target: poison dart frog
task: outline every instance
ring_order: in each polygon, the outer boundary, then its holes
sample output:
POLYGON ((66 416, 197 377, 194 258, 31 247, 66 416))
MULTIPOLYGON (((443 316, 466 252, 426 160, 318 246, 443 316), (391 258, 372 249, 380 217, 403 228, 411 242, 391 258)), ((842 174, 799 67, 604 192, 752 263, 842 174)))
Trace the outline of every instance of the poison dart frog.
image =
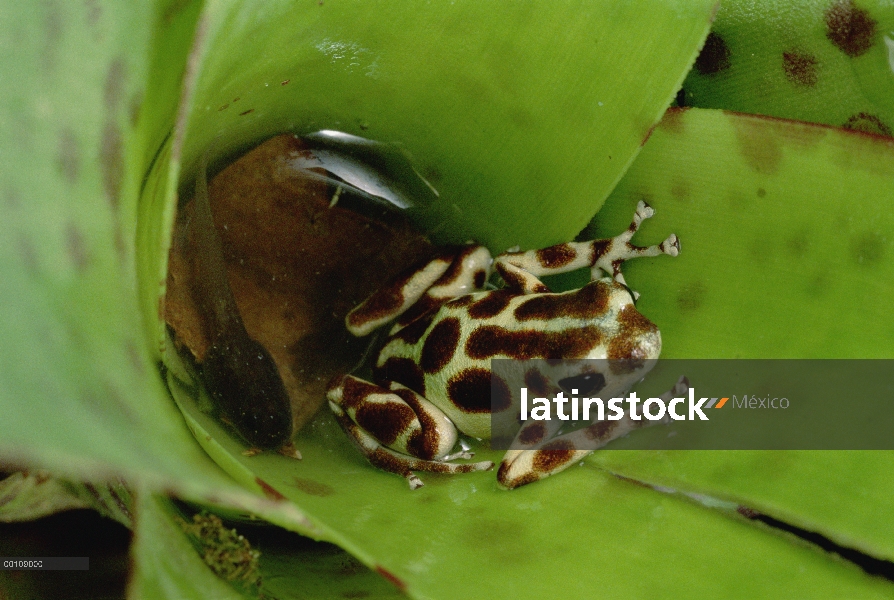
MULTIPOLYGON (((405 477, 413 490, 423 485, 414 471, 459 473, 492 469, 493 462, 456 463, 455 459, 470 459, 472 454, 463 450, 451 454, 460 432, 479 439, 491 438, 491 359, 623 359, 634 366, 608 376, 607 386, 625 390, 642 378, 662 350, 660 330, 633 305, 638 295, 627 287, 620 266, 632 257, 677 256, 681 245, 673 233, 659 245, 636 247, 630 241, 644 219, 652 217, 654 209, 640 201, 630 226, 614 238, 561 244, 538 250, 505 252, 493 258, 485 247, 471 244, 439 255, 397 277, 352 310, 346 317, 346 326, 354 336, 364 336, 391 322, 395 321, 373 367, 373 383, 348 374, 335 377, 327 388, 327 400, 336 420, 372 464, 405 477), (591 281, 579 289, 553 294, 538 277, 586 267, 591 268, 591 281), (503 289, 483 290, 493 268, 506 284, 503 289)), ((528 439, 530 449, 507 451, 496 474, 499 486, 509 489, 550 476, 578 462, 593 450, 528 439)), ((583 432, 600 447, 643 423, 626 419, 595 423, 583 432)))

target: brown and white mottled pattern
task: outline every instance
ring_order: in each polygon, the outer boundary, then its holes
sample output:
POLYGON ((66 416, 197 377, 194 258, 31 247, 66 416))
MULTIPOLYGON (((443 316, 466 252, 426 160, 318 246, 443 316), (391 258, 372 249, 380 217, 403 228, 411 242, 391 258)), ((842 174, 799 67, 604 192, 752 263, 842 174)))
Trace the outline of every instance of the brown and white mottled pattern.
MULTIPOLYGON (((635 310, 633 293, 627 288, 620 267, 625 260, 642 256, 677 255, 680 246, 674 234, 658 245, 640 248, 629 243, 641 222, 655 212, 641 201, 629 227, 615 238, 562 244, 539 250, 505 253, 493 259, 493 267, 507 285, 503 290, 477 291, 486 281, 492 261, 487 249, 472 245, 454 249, 453 256, 441 255, 386 286, 348 315, 348 329, 361 336, 390 321, 396 322, 374 365, 375 385, 348 375, 331 383, 327 396, 338 421, 374 465, 405 475, 413 488, 422 484, 412 470, 456 473, 489 468, 490 463, 454 464, 452 458, 469 458, 468 452, 448 457, 459 431, 482 440, 490 438, 491 412, 509 408, 513 393, 502 380, 492 383, 490 361, 495 358, 546 359, 560 368, 564 359, 624 359, 623 368, 597 373, 604 393, 624 391, 637 381, 660 353, 661 337, 657 327, 635 310), (538 277, 581 268, 591 268, 592 281, 578 290, 552 294, 538 277)), ((589 453, 574 446, 575 439, 606 442, 636 426, 617 421, 557 437, 557 425, 530 423, 519 434, 520 443, 532 449, 508 451, 497 476, 501 486, 511 488, 557 473, 589 453)), ((553 380, 537 380, 537 373, 525 374, 538 393, 556 389, 553 380)), ((560 377, 581 376, 577 371, 560 377)))
MULTIPOLYGON (((522 450, 511 450, 506 453, 498 469, 498 481, 503 488, 510 489, 545 478, 566 469, 584 458, 598 448, 641 427, 653 425, 662 421, 651 421, 646 419, 634 420, 627 415, 615 421, 600 421, 570 433, 554 438, 545 437, 546 442, 525 444, 534 449, 522 450), (589 448, 586 450, 578 450, 578 448, 589 448)), ((688 393, 689 383, 685 377, 681 377, 672 389, 659 396, 666 402, 675 397, 683 397, 688 393)))
POLYGON ((632 223, 623 233, 611 239, 582 242, 572 242, 546 249, 507 253, 496 258, 494 266, 501 275, 508 274, 507 284, 525 293, 537 293, 538 276, 567 272, 586 267, 591 268, 593 281, 599 279, 604 272, 622 285, 627 285, 619 267, 624 261, 639 257, 651 257, 663 254, 676 256, 681 248, 677 236, 672 234, 660 244, 647 247, 635 246, 629 242, 644 220, 654 216, 654 210, 647 203, 639 201, 632 223))
POLYGON ((422 296, 450 267, 451 262, 444 257, 437 257, 423 266, 410 269, 385 286, 376 291, 373 295, 349 312, 346 318, 346 326, 351 333, 359 337, 369 334, 377 328, 393 320, 414 305, 422 296))

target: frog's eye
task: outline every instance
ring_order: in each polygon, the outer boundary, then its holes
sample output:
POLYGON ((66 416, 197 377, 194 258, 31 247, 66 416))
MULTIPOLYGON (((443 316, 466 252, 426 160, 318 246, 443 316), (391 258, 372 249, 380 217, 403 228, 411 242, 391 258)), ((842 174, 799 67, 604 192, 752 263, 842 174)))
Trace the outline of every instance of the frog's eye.
POLYGON ((571 390, 577 390, 576 393, 585 396, 592 393, 597 393, 605 387, 605 377, 600 373, 584 373, 579 375, 563 378, 558 381, 559 386, 566 392, 572 394, 571 390))

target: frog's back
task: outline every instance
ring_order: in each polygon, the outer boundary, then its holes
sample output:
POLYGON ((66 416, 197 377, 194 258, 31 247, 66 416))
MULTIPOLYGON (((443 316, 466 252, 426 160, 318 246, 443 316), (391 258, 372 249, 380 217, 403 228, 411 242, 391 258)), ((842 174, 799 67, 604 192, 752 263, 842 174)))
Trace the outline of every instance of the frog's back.
POLYGON ((491 402, 491 377, 490 360, 494 358, 529 359, 574 359, 583 358, 638 359, 657 358, 661 344, 658 328, 637 311, 626 288, 608 278, 589 283, 580 289, 567 292, 521 295, 505 290, 478 292, 451 300, 393 335, 380 353, 376 371, 376 379, 398 381, 422 395, 442 409, 462 430, 475 437, 489 437, 491 402))

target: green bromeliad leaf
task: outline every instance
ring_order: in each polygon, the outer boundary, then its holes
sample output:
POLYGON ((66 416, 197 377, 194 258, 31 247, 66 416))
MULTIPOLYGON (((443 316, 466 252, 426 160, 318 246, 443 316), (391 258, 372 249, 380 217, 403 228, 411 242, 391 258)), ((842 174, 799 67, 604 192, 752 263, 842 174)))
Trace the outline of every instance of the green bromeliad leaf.
POLYGON ((412 159, 415 167, 441 194, 425 220, 439 238, 464 241, 472 237, 500 250, 513 245, 542 246, 570 238, 593 216, 627 167, 678 88, 708 29, 713 2, 647 1, 637 3, 581 2, 496 5, 471 2, 366 4, 227 1, 208 2, 200 18, 191 57, 195 78, 187 84, 180 129, 163 148, 146 184, 143 203, 146 229, 141 229, 141 295, 146 311, 155 311, 165 271, 174 186, 183 156, 186 182, 194 176, 197 157, 211 147, 212 163, 282 131, 301 133, 333 129, 400 146, 412 159))
MULTIPOLYGON (((890 559, 892 547, 884 534, 892 516, 889 502, 892 464, 889 453, 597 452, 586 464, 546 481, 508 493, 499 491, 490 472, 446 479, 428 474, 425 488, 409 494, 400 478, 373 470, 354 451, 328 416, 322 414, 296 440, 306 459, 300 463, 274 456, 241 458, 237 444, 194 406, 182 387, 178 396, 196 431, 210 433, 206 449, 242 483, 297 502, 339 544, 418 595, 480 593, 482 581, 490 582, 492 594, 540 594, 558 586, 571 596, 596 587, 611 595, 627 597, 661 588, 671 597, 753 597, 779 593, 809 597, 831 588, 841 595, 890 596, 891 587, 739 517, 615 480, 597 467, 656 484, 727 499, 823 534, 844 545, 890 559), (580 564, 612 564, 611 571, 592 570, 572 584, 539 567, 571 546, 580 564), (495 561, 508 546, 528 548, 533 560, 518 562, 519 551, 495 561), (518 589, 519 566, 530 578, 518 589), (414 544, 406 546, 405 531, 414 531, 414 544), (673 550, 661 545, 672 538, 673 550), (731 561, 727 549, 738 549, 731 561)), ((627 270, 627 280, 642 293, 639 308, 662 327, 667 357, 891 357, 890 283, 894 267, 890 231, 894 222, 882 208, 894 190, 894 145, 879 138, 812 125, 710 111, 671 111, 602 210, 594 235, 614 233, 626 225, 636 201, 646 198, 658 211, 639 234, 641 243, 657 242, 673 229, 684 246, 680 257, 633 261, 627 270), (861 309, 851 310, 855 290, 860 290, 861 309)), ((482 450, 478 457, 499 460, 499 454, 482 450)))
POLYGON ((128 596, 135 599, 174 598, 214 598, 222 600, 236 600, 246 597, 235 588, 217 576, 203 561, 202 557, 184 533, 181 514, 168 501, 147 493, 141 497, 137 507, 137 519, 131 552, 135 566, 129 583, 128 596))
POLYGON ((894 271, 894 226, 894 140, 816 125, 714 111, 670 110, 624 179, 613 192, 590 235, 602 237, 625 227, 637 201, 643 198, 654 205, 658 214, 643 225, 643 242, 656 243, 671 230, 679 234, 683 248, 675 260, 635 260, 624 268, 631 285, 643 294, 637 307, 662 327, 663 358, 894 358, 894 309, 890 301, 894 271), (648 278, 637 275, 648 268, 648 278))
POLYGON ((13 473, 0 481, 0 523, 34 520, 60 511, 91 507, 90 503, 80 495, 74 484, 51 477, 48 473, 39 471, 34 473, 22 472, 13 473))
POLYGON ((814 0, 796 3, 776 0, 761 0, 756 2, 723 2, 704 49, 683 86, 686 105, 733 110, 827 124, 889 136, 894 132, 894 61, 891 49, 894 45, 894 8, 882 0, 814 0))
MULTIPOLYGON (((891 598, 892 588, 843 561, 726 513, 620 479, 599 468, 748 505, 872 554, 890 558, 890 461, 882 454, 664 454, 604 452, 559 477, 509 493, 497 491, 492 472, 453 478, 427 476, 425 488, 410 494, 401 478, 374 470, 359 456, 325 413, 297 437, 304 461, 269 454, 247 459, 230 431, 195 408, 196 389, 170 378, 187 426, 168 397, 151 359, 162 355, 163 325, 158 311, 179 184, 192 178, 199 155, 229 156, 274 133, 335 129, 400 145, 441 195, 428 220, 450 219, 439 238, 477 238, 495 248, 544 245, 572 238, 614 189, 599 226, 612 233, 626 226, 635 201, 646 196, 659 211, 640 236, 657 242, 673 229, 683 240, 683 255, 631 265, 627 278, 643 295, 641 310, 663 328, 667 356, 891 356, 892 318, 886 304, 892 274, 891 147, 878 139, 820 128, 700 111, 673 114, 652 136, 627 176, 617 185, 680 84, 708 28, 713 3, 672 1, 531 3, 318 3, 172 0, 163 2, 14 5, 1 26, 0 70, 16 82, 0 100, 0 144, 5 156, 0 192, 7 230, 0 238, 0 340, 0 462, 45 467, 72 479, 125 478, 139 489, 132 596, 232 595, 232 589, 214 578, 177 527, 170 505, 150 492, 159 490, 259 514, 279 526, 337 543, 401 590, 417 597, 566 595, 624 597, 794 597, 891 598)), ((889 22, 878 9, 839 3, 832 22, 876 22, 866 52, 842 51, 870 108, 827 95, 811 105, 837 108, 796 115, 839 125, 856 110, 889 124, 877 60, 889 22)), ((849 27, 831 43, 861 46, 860 28, 849 27)), ((301 572, 283 553, 273 572, 301 572)), ((186 372, 167 354, 171 374, 186 372)))
MULTIPOLYGON (((699 532, 674 539, 678 564, 703 565, 714 575, 686 580, 686 591, 696 596, 716 595, 750 597, 786 589, 798 597, 818 594, 827 585, 844 594, 890 595, 889 587, 736 517, 636 486, 619 493, 618 482, 593 466, 660 485, 721 497, 823 534, 840 543, 884 558, 892 555, 884 524, 892 518, 889 504, 892 463, 889 453, 598 452, 586 466, 510 493, 497 490, 491 473, 449 478, 426 476, 427 487, 411 494, 396 476, 375 472, 360 459, 325 414, 297 438, 306 459, 299 464, 276 456, 239 457, 240 446, 193 406, 186 392, 178 395, 196 430, 211 433, 206 447, 212 456, 231 457, 228 469, 240 481, 299 503, 339 544, 416 593, 435 596, 464 590, 450 574, 471 573, 475 591, 485 577, 506 594, 522 593, 511 585, 517 563, 488 560, 511 540, 526 547, 551 549, 525 568, 548 588, 560 584, 538 570, 539 564, 582 535, 591 543, 574 551, 583 564, 603 564, 615 556, 611 576, 592 571, 582 582, 622 596, 663 585, 670 598, 684 593, 663 557, 670 550, 648 545, 673 534, 662 527, 699 532), (616 568, 633 544, 637 547, 636 586, 616 568), (392 531, 418 531, 410 548, 392 531), (788 579, 796 564, 810 572, 804 579, 788 579), (722 581, 748 581, 733 593, 722 581), (730 561, 723 548, 737 547, 736 561, 730 561), (747 570, 760 562, 760 576, 747 570), (702 515, 688 523, 690 509, 702 515), (638 534, 647 522, 652 535, 638 534), (465 537, 478 531, 470 548, 465 537)), ((673 229, 680 235, 684 249, 679 257, 635 261, 627 269, 627 280, 642 293, 640 309, 663 327, 667 356, 758 357, 891 357, 891 307, 886 300, 894 265, 888 233, 894 223, 880 208, 893 191, 894 144, 871 136, 811 125, 709 111, 670 112, 609 200, 593 235, 613 233, 626 225, 636 201, 646 198, 659 213, 642 227, 642 243, 658 241, 673 229), (860 311, 850 311, 854 290, 862 290, 860 311)), ((483 451, 478 455, 499 460, 499 454, 483 451)), ((563 582, 570 595, 577 589, 563 582)))
MULTIPOLYGON (((618 478, 588 462, 549 479, 509 492, 498 489, 493 471, 450 477, 422 473, 426 486, 411 492, 403 478, 374 469, 360 456, 328 414, 321 414, 296 439, 305 459, 300 462, 269 454, 248 458, 239 455, 242 446, 224 429, 195 408, 189 393, 175 383, 178 399, 210 453, 232 456, 228 471, 238 480, 269 495, 296 503, 325 531, 324 538, 338 544, 413 597, 439 598, 459 595, 497 597, 541 597, 560 590, 564 597, 591 597, 595 588, 608 597, 705 598, 748 598, 773 596, 822 597, 829 589, 848 598, 886 598, 892 595, 891 584, 874 580, 854 566, 810 546, 776 534, 741 517, 716 510, 618 478), (559 566, 577 564, 570 573, 559 566)), ((476 459, 500 460, 500 453, 476 447, 476 459)))
MULTIPOLYGON (((662 327, 665 357, 762 358, 894 358, 894 305, 889 301, 894 287, 894 140, 809 124, 694 109, 668 114, 600 214, 598 232, 608 233, 623 225, 637 199, 646 198, 657 207, 656 223, 647 223, 658 239, 668 227, 680 234, 683 250, 678 258, 661 265, 630 264, 626 277, 642 294, 640 309, 662 327)), ((593 462, 620 474, 648 482, 728 499, 881 558, 894 560, 894 546, 887 531, 894 514, 890 499, 894 491, 894 457, 888 452, 699 452, 598 452, 593 462)))
POLYGON ((5 345, 0 360, 0 461, 44 468, 73 479, 97 480, 114 475, 125 475, 198 493, 211 487, 239 493, 196 447, 176 409, 171 404, 150 357, 135 294, 134 244, 136 193, 142 176, 137 130, 145 92, 151 33, 139 23, 152 21, 153 7, 145 2, 117 5, 49 2, 39 5, 9 4, 2 27, 4 44, 0 47, 0 70, 17 84, 6 86, 0 107, 0 146, 3 150, 2 202, 5 232, 0 238, 0 263, 2 267, 0 337, 5 345))

